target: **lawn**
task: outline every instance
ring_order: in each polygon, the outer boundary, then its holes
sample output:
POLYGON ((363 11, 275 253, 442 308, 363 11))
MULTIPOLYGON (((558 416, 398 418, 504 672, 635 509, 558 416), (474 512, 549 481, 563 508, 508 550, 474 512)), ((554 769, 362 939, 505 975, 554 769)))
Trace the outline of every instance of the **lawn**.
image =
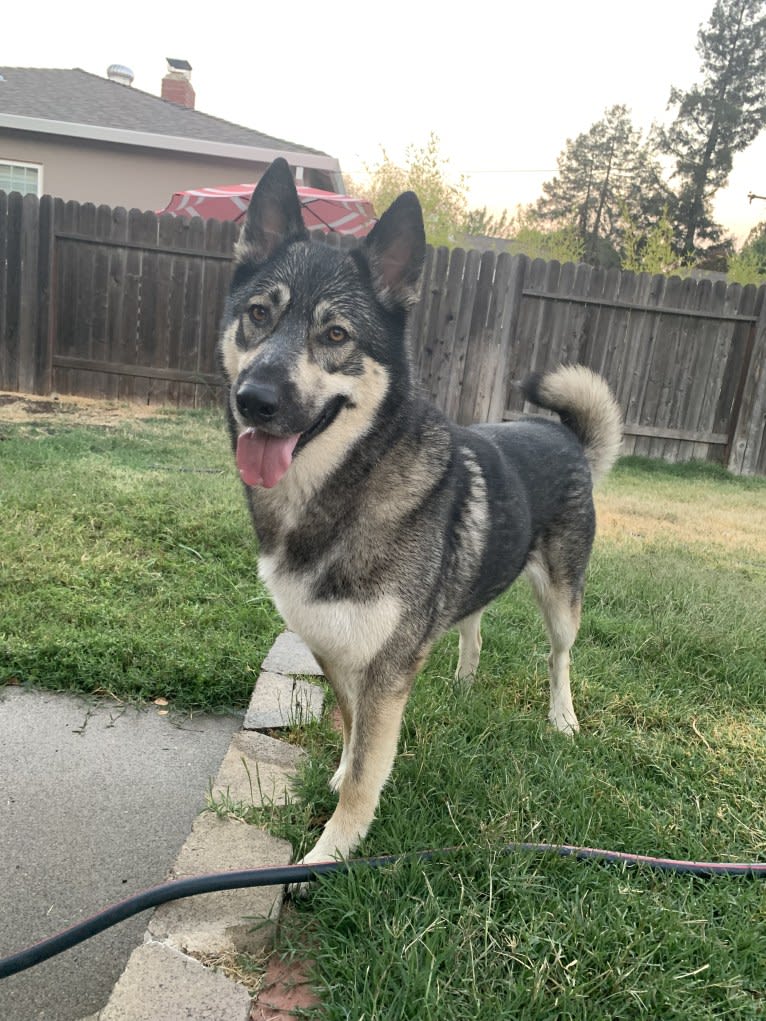
POLYGON ((247 703, 261 662, 282 625, 257 577, 257 551, 220 412, 155 412, 150 415, 113 407, 64 403, 55 406, 29 404, 26 415, 15 404, 0 408, 0 565, 2 609, 0 616, 0 683, 15 680, 57 689, 107 693, 128 701, 164 697, 184 710, 221 710, 247 703))
MULTIPOLYGON (((573 657, 573 690, 582 732, 571 741, 546 726, 546 645, 542 625, 525 586, 516 586, 486 613, 481 671, 470 692, 455 687, 456 637, 440 641, 416 685, 405 718, 398 760, 362 854, 460 846, 457 852, 321 881, 285 918, 281 951, 312 956, 325 1018, 364 1021, 543 1019, 760 1019, 766 1016, 766 891, 758 880, 693 878, 529 854, 503 855, 502 846, 519 840, 573 843, 673 857, 739 861, 766 860, 766 480, 735 479, 707 465, 678 468, 628 458, 620 464, 598 495, 600 530, 589 575, 582 629, 573 657)), ((256 551, 219 414, 174 412, 100 420, 61 412, 3 417, 0 409, 1 580, 0 679, 142 699, 164 696, 180 707, 221 709, 246 702, 260 663, 281 625, 256 577, 256 551)), ((241 814, 290 838, 300 854, 334 806, 327 784, 340 750, 328 715, 294 735, 310 752, 291 806, 258 813, 241 806, 241 814)))

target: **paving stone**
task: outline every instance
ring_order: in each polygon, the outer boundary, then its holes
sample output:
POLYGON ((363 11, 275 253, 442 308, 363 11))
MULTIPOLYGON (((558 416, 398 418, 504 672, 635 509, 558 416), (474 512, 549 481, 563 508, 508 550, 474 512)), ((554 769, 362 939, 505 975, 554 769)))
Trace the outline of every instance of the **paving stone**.
POLYGON ((303 750, 296 745, 269 736, 269 735, 256 732, 239 731, 233 737, 233 744, 245 754, 260 761, 277 765, 287 768, 296 768, 305 754, 303 750))
POLYGON ((282 958, 275 955, 270 958, 265 976, 251 1016, 251 1021, 283 1021, 287 1018, 303 1016, 303 1012, 320 1007, 321 1002, 311 983, 309 972, 312 964, 310 960, 298 958, 282 958))
POLYGON ((248 1021, 251 1008, 251 997, 244 988, 211 969, 163 944, 148 941, 133 952, 106 1006, 98 1015, 99 1021, 201 1021, 248 1021))
MULTIPOLYGON (((216 892, 171 902, 158 907, 147 926, 150 936, 184 952, 207 956, 229 953, 259 953, 272 943, 283 895, 282 886, 268 886, 216 892)), ((172 871, 172 878, 184 878, 208 873, 288 864, 291 858, 291 847, 286 841, 280 840, 255 827, 230 818, 222 819, 211 813, 204 813, 197 818, 172 871)))
POLYGON ((256 806, 285 803, 289 792, 289 786, 297 764, 304 753, 298 747, 254 731, 244 732, 235 735, 212 786, 211 793, 214 802, 220 802, 225 799, 256 806))
POLYGON ((262 664, 262 670, 278 673, 314 676, 322 676, 323 672, 312 654, 303 641, 294 632, 286 631, 278 636, 262 664))
POLYGON ((321 714, 325 693, 319 685, 282 674, 264 670, 258 677, 243 725, 245 730, 259 730, 289 728, 318 718, 321 714))

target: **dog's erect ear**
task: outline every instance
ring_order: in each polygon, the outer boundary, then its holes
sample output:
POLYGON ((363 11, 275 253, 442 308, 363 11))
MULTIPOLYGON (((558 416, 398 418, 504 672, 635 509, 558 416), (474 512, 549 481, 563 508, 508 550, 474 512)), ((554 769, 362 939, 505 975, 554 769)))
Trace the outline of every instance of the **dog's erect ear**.
POLYGON ((414 192, 406 192, 399 196, 384 214, 365 240, 364 248, 368 260, 377 297, 385 307, 410 306, 416 302, 425 255, 425 234, 421 206, 414 192))
POLYGON ((251 261, 259 264, 266 261, 280 245, 288 241, 308 240, 308 233, 302 219, 301 208, 292 174, 286 161, 278 157, 269 167, 254 190, 242 230, 234 249, 235 259, 240 263, 251 261))

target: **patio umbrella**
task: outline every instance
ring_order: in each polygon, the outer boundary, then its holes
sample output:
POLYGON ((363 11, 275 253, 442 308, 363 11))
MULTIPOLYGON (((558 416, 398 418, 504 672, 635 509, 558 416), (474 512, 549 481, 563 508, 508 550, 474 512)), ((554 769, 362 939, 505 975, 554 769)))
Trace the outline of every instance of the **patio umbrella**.
MULTIPOLYGON (((368 233, 376 221, 373 207, 370 202, 345 195, 302 186, 297 190, 303 213, 304 224, 310 229, 321 229, 326 233, 332 232, 362 237, 368 233)), ((196 188, 174 193, 167 207, 159 212, 189 217, 240 221, 244 216, 254 189, 255 183, 239 184, 196 188)))

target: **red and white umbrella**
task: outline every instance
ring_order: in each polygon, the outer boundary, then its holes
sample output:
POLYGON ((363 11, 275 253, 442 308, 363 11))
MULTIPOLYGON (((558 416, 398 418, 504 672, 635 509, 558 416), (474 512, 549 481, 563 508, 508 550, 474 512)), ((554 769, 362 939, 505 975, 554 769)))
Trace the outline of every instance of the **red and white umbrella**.
MULTIPOLYGON (((312 188, 300 186, 297 190, 303 213, 304 222, 307 228, 362 237, 369 233, 376 221, 373 207, 370 202, 349 196, 312 188)), ((240 184, 206 187, 176 192, 165 209, 159 212, 189 217, 239 221, 243 219, 255 186, 252 182, 240 184)))

